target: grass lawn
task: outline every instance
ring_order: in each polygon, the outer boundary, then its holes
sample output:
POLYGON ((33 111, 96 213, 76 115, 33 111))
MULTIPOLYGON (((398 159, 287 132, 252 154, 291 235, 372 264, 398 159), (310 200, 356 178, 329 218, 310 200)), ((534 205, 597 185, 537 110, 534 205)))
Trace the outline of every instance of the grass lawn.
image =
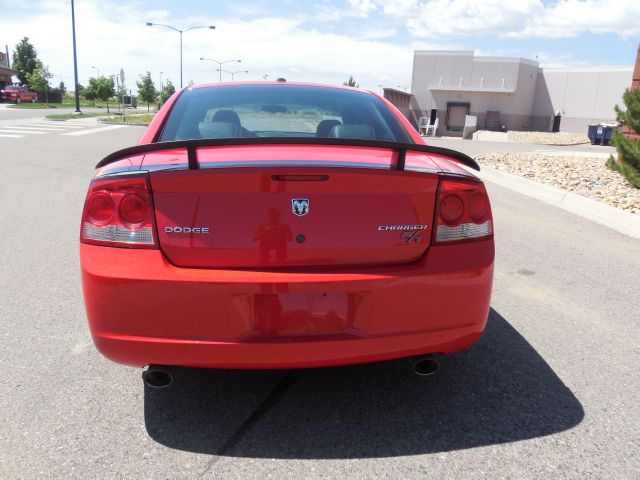
POLYGON ((147 125, 151 122, 155 115, 154 113, 145 114, 127 115, 123 118, 123 116, 112 116, 99 119, 105 123, 128 124, 143 124, 147 125))
MULTIPOLYGON (((51 103, 47 104, 42 102, 33 103, 27 102, 23 102, 19 104, 13 104, 8 108, 49 108, 53 109, 58 108, 75 108, 75 100, 72 98, 65 98, 62 103, 51 103)), ((102 108, 106 108, 106 104, 101 102, 96 101, 95 104, 89 101, 85 100, 80 100, 80 107, 102 108)), ((114 106, 113 102, 110 102, 109 105, 110 108, 114 106)), ((117 103, 116 101, 115 106, 117 109, 117 103)))
POLYGON ((77 114, 73 113, 61 114, 55 114, 47 115, 46 118, 50 120, 64 120, 82 118, 95 117, 106 116, 110 114, 103 112, 91 112, 89 113, 85 113, 77 114))

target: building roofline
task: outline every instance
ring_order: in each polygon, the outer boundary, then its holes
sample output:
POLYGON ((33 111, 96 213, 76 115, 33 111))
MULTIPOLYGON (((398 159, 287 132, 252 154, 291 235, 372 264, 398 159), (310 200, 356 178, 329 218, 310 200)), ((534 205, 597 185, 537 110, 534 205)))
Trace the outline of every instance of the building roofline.
POLYGON ((414 50, 414 55, 445 55, 468 56, 474 56, 475 51, 471 50, 468 51, 458 50, 414 50))
POLYGON ((528 59, 523 57, 503 57, 481 56, 474 57, 474 61, 483 62, 494 62, 515 63, 519 63, 526 64, 531 66, 538 67, 539 66, 539 62, 535 60, 528 59))
POLYGON ((581 73, 596 73, 608 71, 619 72, 633 72, 634 67, 632 64, 627 66, 603 66, 581 67, 541 67, 542 71, 545 72, 564 73, 562 72, 581 73))

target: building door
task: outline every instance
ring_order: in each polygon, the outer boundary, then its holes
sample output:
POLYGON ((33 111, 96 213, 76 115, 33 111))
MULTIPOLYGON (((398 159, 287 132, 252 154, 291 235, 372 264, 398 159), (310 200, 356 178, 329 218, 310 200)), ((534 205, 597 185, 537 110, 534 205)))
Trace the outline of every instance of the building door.
POLYGON ((470 108, 470 103, 454 102, 447 102, 447 111, 446 126, 447 130, 452 131, 463 131, 465 122, 465 117, 469 114, 470 108))

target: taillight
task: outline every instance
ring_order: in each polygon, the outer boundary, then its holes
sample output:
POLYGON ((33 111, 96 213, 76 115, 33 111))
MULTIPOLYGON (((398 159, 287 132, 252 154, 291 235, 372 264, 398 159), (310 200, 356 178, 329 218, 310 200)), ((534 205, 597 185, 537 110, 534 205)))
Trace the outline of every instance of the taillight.
POLYGON ((157 248, 152 198, 147 176, 137 174, 115 177, 106 177, 94 179, 89 188, 85 202, 82 218, 80 241, 86 243, 118 247, 137 248, 157 248))
POLYGON ((489 199, 483 183, 477 180, 448 177, 441 177, 436 203, 436 215, 433 243, 448 243, 484 239, 493 236, 492 214, 489 199))

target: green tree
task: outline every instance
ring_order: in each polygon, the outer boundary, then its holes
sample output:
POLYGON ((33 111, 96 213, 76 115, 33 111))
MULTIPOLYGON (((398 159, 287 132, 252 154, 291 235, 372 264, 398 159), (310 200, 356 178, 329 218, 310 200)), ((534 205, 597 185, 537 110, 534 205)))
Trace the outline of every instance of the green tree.
POLYGON ((34 87, 29 83, 28 76, 36 69, 37 55, 36 49, 29 41, 29 37, 25 37, 15 46, 12 58, 12 68, 19 72, 17 76, 22 84, 27 84, 33 89, 34 87))
POLYGON ((26 79, 31 89, 37 92, 45 92, 45 101, 48 105, 48 95, 50 87, 49 80, 54 76, 49 71, 48 67, 43 64, 40 60, 36 60, 36 66, 32 72, 27 74, 26 79))
MULTIPOLYGON (((632 186, 640 189, 640 139, 631 139, 618 131, 614 131, 613 136, 613 143, 616 147, 618 152, 618 162, 610 157, 607 163, 610 169, 617 171, 623 175, 632 186)), ((640 89, 632 90, 627 89, 623 97, 626 108, 625 112, 616 105, 615 109, 619 120, 633 132, 640 135, 640 89)))
POLYGON ((97 97, 95 87, 96 80, 94 77, 90 77, 88 86, 80 88, 80 93, 84 99, 92 102, 92 106, 95 106, 95 100, 97 97))
POLYGON ((344 86, 354 87, 358 88, 359 86, 360 85, 356 83, 353 77, 354 76, 350 76, 348 80, 344 82, 343 83, 344 86))
POLYGON ((145 72, 147 73, 139 76, 141 80, 136 82, 139 97, 142 101, 147 103, 149 112, 150 108, 150 103, 154 103, 158 96, 158 92, 155 87, 149 71, 145 72))
POLYGON ((115 96, 115 84, 112 77, 99 76, 90 78, 88 87, 85 88, 85 98, 90 99, 87 95, 87 89, 93 97, 93 98, 101 101, 106 102, 107 112, 110 113, 108 100, 115 96))
POLYGON ((170 80, 167 80, 166 84, 165 84, 161 93, 160 94, 160 99, 162 104, 164 104, 175 92, 175 88, 170 80))

